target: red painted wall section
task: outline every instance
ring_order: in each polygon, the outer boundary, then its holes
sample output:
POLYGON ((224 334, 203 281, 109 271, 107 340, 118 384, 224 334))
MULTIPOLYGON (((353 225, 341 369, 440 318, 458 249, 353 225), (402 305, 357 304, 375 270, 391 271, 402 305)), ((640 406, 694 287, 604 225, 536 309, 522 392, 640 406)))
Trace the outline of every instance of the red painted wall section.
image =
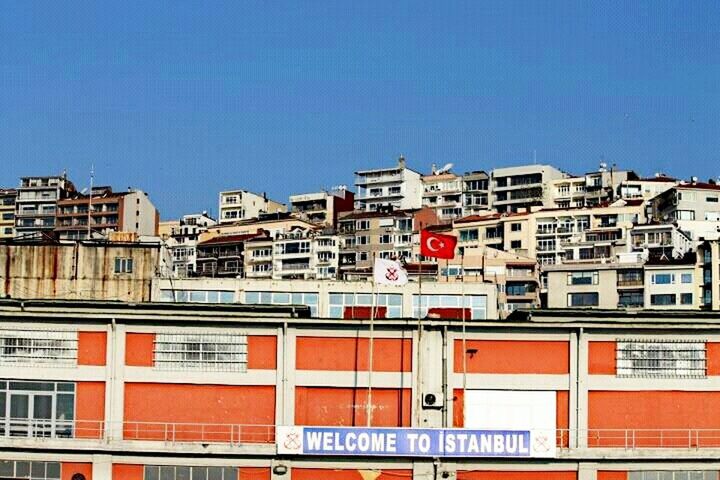
POLYGON ((114 464, 112 467, 112 480, 143 480, 144 476, 144 465, 130 465, 114 464))
MULTIPOLYGON (((466 340, 467 373, 512 374, 569 374, 569 343, 565 341, 560 341, 466 340), (468 354, 467 350, 476 350, 468 354)), ((454 346, 454 372, 463 373, 463 344, 462 340, 456 340, 454 346)))
POLYGON ((248 369, 272 370, 276 369, 277 359, 277 336, 268 336, 252 335, 248 337, 248 369))
POLYGON ((720 343, 716 342, 709 342, 706 344, 707 366, 707 376, 715 376, 720 375, 720 343))
POLYGON ((125 357, 127 366, 153 366, 153 352, 155 335, 150 333, 126 333, 126 352, 125 357))
POLYGON ((607 342, 589 342, 588 374, 605 375, 616 375, 616 342, 612 341, 607 342))
POLYGON ((689 442, 691 447, 720 447, 720 437, 716 434, 720 428, 720 392, 666 391, 590 391, 589 396, 589 447, 624 447, 628 441, 639 447, 687 447, 689 442))
MULTIPOLYGON (((371 318, 372 306, 349 306, 344 308, 343 313, 343 319, 367 319, 371 318)), ((385 319, 387 314, 387 307, 383 306, 376 306, 375 309, 374 318, 379 319, 385 319)))
POLYGON ((239 468, 238 475, 238 480, 271 480, 271 472, 270 468, 252 467, 243 467, 239 468))
MULTIPOLYGON (((368 390, 363 388, 296 387, 295 394, 295 425, 331 426, 367 426, 367 404, 368 390)), ((373 388, 372 393, 372 402, 374 406, 372 420, 372 426, 397 427, 409 427, 411 414, 411 389, 381 389, 373 388)))
POLYGON ((453 308, 433 307, 428 309, 428 315, 430 318, 451 319, 460 319, 464 318, 469 321, 472 317, 472 310, 469 308, 453 308))
POLYGON ((455 389, 453 392, 453 427, 460 428, 464 426, 464 389, 455 389))
MULTIPOLYGON (((312 337, 298 337, 296 345, 296 369, 301 370, 363 371, 369 370, 369 338, 312 337)), ((408 339, 397 339, 375 338, 373 349, 373 371, 384 372, 410 372, 412 368, 412 341, 408 339)))
MULTIPOLYGON (((331 469, 292 468, 291 480, 318 480, 322 479, 343 480, 364 480, 368 478, 375 478, 378 480, 387 480, 410 479, 412 476, 412 470, 382 470, 379 476, 363 476, 363 472, 372 473, 369 471, 355 470, 345 469, 347 470, 331 469)), ((377 473, 377 470, 372 471, 377 473)))
POLYGON ((126 383, 125 388, 124 438, 143 440, 174 440, 220 442, 270 443, 274 441, 273 437, 275 416, 275 386, 236 386, 134 383, 126 383))
POLYGON ((627 480, 628 476, 626 471, 597 471, 597 480, 627 480))
POLYGON ((577 473, 570 471, 479 471, 457 471, 457 480, 577 480, 577 473))
POLYGON ((78 332, 78 365, 106 366, 107 339, 107 332, 78 332))
POLYGON ((61 465, 61 480, 71 480, 73 475, 76 473, 80 473, 85 476, 86 480, 92 480, 92 463, 73 463, 63 462, 61 465))
POLYGON ((79 438, 102 438, 105 408, 105 382, 76 382, 76 427, 75 436, 79 438))

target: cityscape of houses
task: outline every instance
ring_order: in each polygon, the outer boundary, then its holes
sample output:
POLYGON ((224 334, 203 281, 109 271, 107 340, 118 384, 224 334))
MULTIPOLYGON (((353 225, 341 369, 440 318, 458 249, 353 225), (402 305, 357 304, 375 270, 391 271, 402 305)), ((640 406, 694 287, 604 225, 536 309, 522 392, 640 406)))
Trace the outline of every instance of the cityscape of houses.
MULTIPOLYGON (((116 192, 108 185, 78 191, 66 175, 22 178, 18 186, 0 189, 0 237, 6 248, 59 247, 77 242, 109 248, 122 247, 131 253, 108 261, 117 274, 131 272, 134 252, 156 248, 144 291, 125 295, 115 292, 117 299, 177 301, 306 304, 319 316, 338 317, 367 314, 363 307, 346 311, 347 306, 370 307, 371 301, 364 292, 376 258, 397 260, 405 267, 411 281, 423 281, 427 292, 437 290, 449 307, 457 307, 478 292, 493 288, 497 315, 503 318, 515 310, 535 308, 662 309, 720 309, 720 187, 715 180, 678 179, 659 173, 646 177, 602 163, 597 170, 574 176, 549 165, 534 164, 455 174, 452 164, 432 165, 427 175, 411 168, 402 155, 393 166, 354 172, 354 189, 342 184, 329 190, 289 195, 288 203, 239 188, 218 194, 217 218, 206 211, 189 213, 176 220, 162 221, 148 194, 135 188, 116 192), (452 235, 458 239, 454 259, 425 258, 420 254, 420 230, 452 235), (332 282, 335 295, 331 301, 325 282, 332 282), (338 302, 337 295, 353 296, 338 302)), ((385 316, 416 316, 424 308, 417 301, 403 310, 399 301, 386 294, 380 301, 385 316)), ((6 286, 4 296, 49 295, 40 283, 14 292, 6 286)))

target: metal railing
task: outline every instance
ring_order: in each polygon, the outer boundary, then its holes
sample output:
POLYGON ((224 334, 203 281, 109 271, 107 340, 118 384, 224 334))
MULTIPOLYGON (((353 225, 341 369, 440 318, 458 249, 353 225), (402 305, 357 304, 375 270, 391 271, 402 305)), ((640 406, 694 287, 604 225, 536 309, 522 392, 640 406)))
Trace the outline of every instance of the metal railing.
POLYGON ((600 429, 574 430, 560 429, 557 433, 557 444, 560 449, 572 450, 573 441, 577 440, 581 448, 604 448, 632 450, 640 449, 669 448, 691 450, 710 448, 720 448, 720 429, 600 429))

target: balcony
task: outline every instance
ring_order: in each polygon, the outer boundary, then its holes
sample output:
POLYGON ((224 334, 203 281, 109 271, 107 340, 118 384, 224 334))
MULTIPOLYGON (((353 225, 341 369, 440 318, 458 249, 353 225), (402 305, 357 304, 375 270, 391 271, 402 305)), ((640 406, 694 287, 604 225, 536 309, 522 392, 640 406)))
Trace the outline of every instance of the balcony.
POLYGON ((628 278, 626 279, 618 278, 617 283, 617 287, 644 287, 644 278, 628 278))
POLYGON ((291 271, 295 271, 306 270, 310 269, 310 264, 308 263, 294 263, 292 264, 281 264, 279 269, 277 270, 280 272, 291 271))
POLYGON ((363 185, 385 183, 398 182, 402 182, 403 178, 402 174, 388 174, 386 175, 375 175, 371 176, 365 175, 356 175, 354 180, 355 185, 363 185))

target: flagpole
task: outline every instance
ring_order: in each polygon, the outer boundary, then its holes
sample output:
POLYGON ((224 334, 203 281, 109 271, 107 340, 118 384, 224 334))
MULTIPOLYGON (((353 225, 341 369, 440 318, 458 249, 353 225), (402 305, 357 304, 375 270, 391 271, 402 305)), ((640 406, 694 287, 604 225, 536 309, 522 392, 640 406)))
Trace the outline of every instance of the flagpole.
MULTIPOLYGON (((373 365, 374 343, 374 323, 375 311, 377 303, 376 299, 377 291, 377 283, 373 274, 371 308, 370 316, 369 347, 368 370, 368 386, 367 407, 367 411, 366 415, 367 419, 367 426, 371 428, 372 416, 372 381, 373 365)), ((375 253, 373 253, 373 268, 374 270, 375 253)))
POLYGON ((462 330, 463 380, 462 389, 463 387, 463 422, 462 427, 466 428, 466 411, 465 404, 467 381, 467 359, 466 336, 466 325, 465 302, 465 288, 464 283, 465 283, 464 260, 464 247, 461 252, 461 300, 462 308, 461 313, 462 317, 462 330))

